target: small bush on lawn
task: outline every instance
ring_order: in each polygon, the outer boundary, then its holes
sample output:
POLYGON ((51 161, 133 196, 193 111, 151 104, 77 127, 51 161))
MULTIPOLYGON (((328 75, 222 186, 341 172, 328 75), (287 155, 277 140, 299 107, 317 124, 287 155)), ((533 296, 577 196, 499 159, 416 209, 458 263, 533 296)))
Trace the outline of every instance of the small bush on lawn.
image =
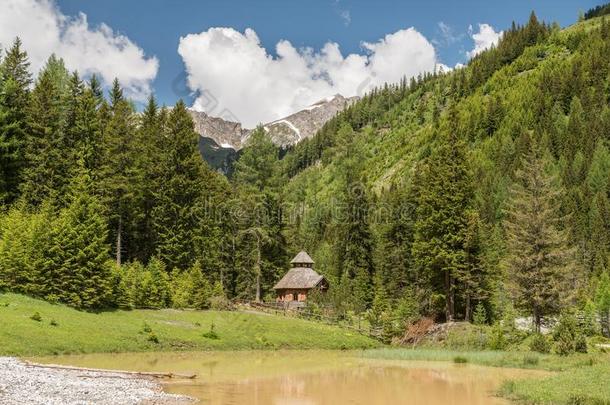
POLYGON ((588 351, 587 343, 586 339, 584 335, 578 335, 575 341, 575 351, 579 353, 587 353, 588 351))
POLYGON ((216 332, 214 323, 212 323, 208 332, 203 333, 203 337, 209 339, 215 340, 219 339, 219 336, 216 332))
POLYGON ((505 335, 505 331, 500 322, 496 322, 492 327, 490 333, 490 337, 488 343, 488 348, 492 350, 504 350, 508 346, 508 342, 505 335))
POLYGON ((34 314, 30 316, 30 320, 31 319, 35 321, 40 322, 42 321, 42 318, 39 312, 35 312, 34 314))
POLYGON ((558 323, 553 333, 553 338, 555 342, 555 350, 558 355, 568 355, 577 351, 580 352, 587 352, 587 346, 585 337, 580 333, 576 319, 572 314, 566 313, 562 314, 558 323))
POLYGON ((152 332, 152 331, 148 333, 147 340, 153 343, 159 343, 159 340, 157 336, 154 332, 152 332))
POLYGON ((456 356, 455 358, 454 356, 453 362, 457 364, 464 364, 468 362, 468 359, 466 357, 460 356, 456 356))
POLYGON ((547 338, 547 337, 539 333, 536 333, 530 342, 529 346, 530 350, 536 352, 545 354, 546 353, 550 353, 551 349, 551 344, 547 338))
POLYGON ((58 326, 58 323, 53 319, 51 319, 50 324, 52 326, 58 326))

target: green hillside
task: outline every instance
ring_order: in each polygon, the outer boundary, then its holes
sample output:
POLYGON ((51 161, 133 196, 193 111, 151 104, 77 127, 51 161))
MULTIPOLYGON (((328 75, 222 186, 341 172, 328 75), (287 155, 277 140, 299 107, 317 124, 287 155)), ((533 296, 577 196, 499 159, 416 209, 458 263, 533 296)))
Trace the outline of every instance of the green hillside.
MULTIPOLYGON (((512 246, 507 238, 515 187, 524 181, 521 175, 531 152, 558 196, 549 202, 557 211, 544 221, 565 237, 559 250, 574 252, 572 294, 567 300, 577 308, 594 299, 598 279, 608 273, 610 218, 609 191, 610 89, 610 28, 604 17, 583 21, 565 29, 539 22, 533 13, 527 24, 508 29, 497 47, 478 55, 465 67, 446 74, 434 74, 380 89, 330 121, 316 137, 295 147, 282 162, 284 172, 290 175, 283 193, 290 207, 300 207, 295 230, 287 231, 290 244, 307 248, 330 279, 345 279, 345 265, 354 251, 364 258, 358 267, 366 269, 366 283, 398 298, 409 290, 419 298, 421 312, 443 313, 447 294, 440 268, 452 267, 455 316, 464 318, 478 302, 484 306, 488 317, 500 318, 507 305, 507 288, 513 280, 506 273, 512 246), (368 214, 368 229, 359 229, 332 215, 337 209, 361 209, 368 214), (449 187, 465 192, 458 202, 443 191, 449 187), (364 190, 362 201, 349 200, 352 189, 364 190), (343 243, 348 233, 354 245, 343 243), (443 221, 451 222, 443 229, 443 221)), ((524 310, 523 302, 512 302, 524 310)), ((373 301, 372 293, 364 300, 373 301)))
POLYGON ((62 305, 56 305, 14 294, 0 295, 0 355, 15 355, 26 356, 80 353, 188 350, 232 350, 255 349, 308 349, 312 348, 329 349, 349 349, 374 347, 378 345, 375 341, 348 330, 294 318, 241 312, 157 310, 116 311, 99 313, 80 312, 62 305), (40 315, 40 321, 30 318, 36 313, 40 315), (212 324, 216 337, 210 335, 212 324))

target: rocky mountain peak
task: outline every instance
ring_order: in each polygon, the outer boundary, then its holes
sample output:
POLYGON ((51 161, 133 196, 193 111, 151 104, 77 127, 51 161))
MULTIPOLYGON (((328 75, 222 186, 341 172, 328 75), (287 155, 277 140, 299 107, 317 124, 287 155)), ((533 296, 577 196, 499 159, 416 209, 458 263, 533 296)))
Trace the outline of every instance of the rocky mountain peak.
MULTIPOLYGON (((357 100, 358 96, 347 98, 337 94, 319 101, 295 113, 283 118, 264 124, 264 128, 269 134, 272 140, 278 145, 284 147, 295 144, 304 139, 311 137, 329 120, 338 113, 357 100)), ((190 110, 195 125, 195 129, 202 137, 209 138, 222 148, 231 148, 235 150, 242 149, 252 130, 244 128, 237 122, 227 121, 221 118, 210 116, 204 112, 190 110)))

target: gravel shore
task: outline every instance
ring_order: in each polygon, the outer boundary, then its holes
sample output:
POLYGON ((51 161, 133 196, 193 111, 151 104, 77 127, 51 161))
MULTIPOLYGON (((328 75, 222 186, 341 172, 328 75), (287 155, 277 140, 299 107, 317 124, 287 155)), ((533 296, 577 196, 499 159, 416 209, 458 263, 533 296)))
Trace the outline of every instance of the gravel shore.
POLYGON ((163 392, 161 386, 151 379, 124 374, 108 372, 99 372, 32 367, 15 358, 7 357, 0 357, 0 405, 27 404, 117 404, 122 405, 133 404, 162 405, 187 404, 193 402, 189 397, 167 394, 163 392))

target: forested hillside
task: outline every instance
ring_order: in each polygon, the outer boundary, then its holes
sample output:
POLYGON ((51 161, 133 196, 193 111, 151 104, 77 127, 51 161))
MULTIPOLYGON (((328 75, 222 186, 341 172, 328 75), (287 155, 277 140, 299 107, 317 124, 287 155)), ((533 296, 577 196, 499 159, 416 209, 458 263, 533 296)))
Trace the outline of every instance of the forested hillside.
POLYGON ((569 308, 591 311, 595 304, 607 320, 610 207, 608 200, 610 173, 610 97, 610 28, 605 18, 594 18, 565 29, 539 22, 533 13, 525 26, 515 25, 506 31, 498 46, 475 57, 467 66, 447 74, 430 75, 377 90, 330 122, 315 138, 297 145, 279 165, 289 178, 283 192, 295 222, 285 230, 289 246, 304 247, 317 259, 318 268, 339 287, 337 302, 353 308, 371 308, 372 318, 395 317, 403 308, 416 308, 414 316, 425 314, 451 319, 472 319, 475 308, 490 321, 518 311, 539 319, 569 308))
POLYGON ((260 128, 254 131, 240 156, 230 181, 209 168, 199 156, 193 123, 182 101, 172 108, 158 107, 153 97, 141 114, 123 95, 118 81, 105 97, 95 76, 83 81, 53 55, 32 84, 25 48, 18 40, 3 55, 0 67, 0 196, 3 205, 0 233, 0 288, 70 304, 78 308, 197 307, 222 306, 226 297, 270 298, 273 285, 286 270, 290 254, 305 248, 316 261, 316 269, 330 279, 330 292, 316 300, 319 307, 343 315, 366 312, 371 323, 400 334, 406 323, 425 315, 441 320, 463 319, 491 323, 517 313, 534 316, 536 324, 567 309, 600 314, 607 330, 610 307, 610 26, 604 17, 592 17, 566 29, 540 22, 533 13, 526 24, 509 27, 497 46, 476 56, 464 68, 422 76, 378 88, 333 118, 312 138, 299 143, 284 156, 260 128))

